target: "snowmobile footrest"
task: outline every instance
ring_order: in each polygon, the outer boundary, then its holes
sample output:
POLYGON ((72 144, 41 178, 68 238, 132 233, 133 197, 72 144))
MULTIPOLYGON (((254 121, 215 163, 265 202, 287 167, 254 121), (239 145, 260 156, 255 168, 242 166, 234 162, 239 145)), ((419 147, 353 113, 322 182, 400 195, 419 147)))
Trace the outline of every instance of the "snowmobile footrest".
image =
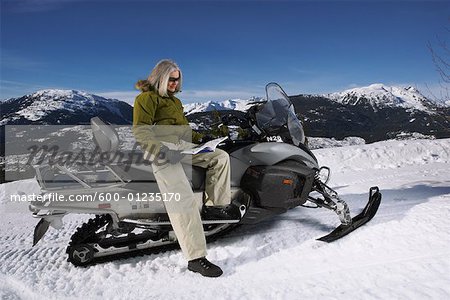
POLYGON ((381 201, 382 196, 380 192, 378 187, 370 187, 370 193, 369 200, 362 212, 353 218, 350 225, 340 225, 334 230, 330 233, 318 239, 318 240, 326 242, 332 242, 350 233, 356 229, 360 227, 371 220, 376 214, 381 201))

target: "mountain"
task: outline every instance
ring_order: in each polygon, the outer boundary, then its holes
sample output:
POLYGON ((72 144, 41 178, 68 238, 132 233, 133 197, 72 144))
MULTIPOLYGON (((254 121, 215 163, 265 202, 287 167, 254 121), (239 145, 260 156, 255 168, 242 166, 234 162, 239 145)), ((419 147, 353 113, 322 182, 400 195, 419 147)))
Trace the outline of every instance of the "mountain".
MULTIPOLYGON (((413 87, 404 88, 387 86, 382 84, 374 84, 368 86, 325 95, 298 95, 290 97, 298 113, 302 115, 307 136, 316 137, 332 137, 340 139, 350 136, 358 136, 370 142, 411 135, 417 133, 437 138, 450 137, 450 106, 436 103, 429 100, 413 87)), ((39 124, 69 125, 76 124, 88 124, 91 117, 98 116, 107 121, 114 124, 131 124, 132 116, 132 107, 126 103, 115 99, 109 99, 79 91, 69 90, 44 90, 18 98, 13 98, 0 103, 1 114, 0 125, 39 124)), ((184 108, 190 122, 196 124, 196 129, 207 130, 215 123, 220 122, 212 112, 217 111, 219 115, 232 114, 239 118, 245 118, 245 111, 255 103, 264 100, 260 98, 252 98, 247 100, 234 99, 220 102, 210 101, 203 103, 186 104, 184 108)))
POLYGON ((305 130, 310 136, 327 137, 334 137, 340 139, 350 136, 358 136, 364 138, 367 142, 371 142, 394 138, 413 137, 418 134, 438 138, 450 137, 450 107, 443 104, 430 101, 416 89, 412 87, 402 87, 388 86, 381 84, 374 84, 369 86, 351 89, 342 92, 318 96, 302 95, 290 97, 298 111, 305 117, 305 130))
POLYGON ((195 113, 204 112, 216 111, 225 110, 232 110, 245 111, 252 106, 254 102, 259 102, 263 99, 258 97, 254 97, 247 100, 235 99, 227 100, 220 102, 210 101, 202 103, 193 103, 184 105, 184 110, 187 115, 195 113))
POLYGON ((96 115, 111 123, 118 124, 131 124, 132 116, 132 107, 125 102, 114 99, 108 99, 100 96, 73 90, 62 90, 50 89, 48 90, 43 90, 17 98, 12 98, 0 103, 0 125, 19 125, 38 124, 61 125, 70 125, 89 124, 90 119, 96 115))
POLYGON ((307 136, 321 137, 333 137, 338 139, 342 139, 349 136, 356 136, 364 138, 368 142, 372 142, 401 137, 413 136, 417 133, 428 136, 438 138, 450 137, 450 107, 441 107, 432 105, 426 110, 417 109, 409 107, 407 108, 401 106, 379 105, 373 106, 367 102, 363 101, 353 104, 344 104, 338 101, 332 100, 323 96, 298 95, 290 97, 296 109, 303 116, 305 131, 307 136))
MULTIPOLYGON (((425 111, 430 113, 438 111, 448 105, 441 103, 433 102, 423 95, 414 87, 405 87, 388 86, 379 83, 363 87, 345 90, 341 92, 319 95, 309 95, 314 98, 322 97, 344 105, 369 107, 374 111, 384 108, 400 108, 425 111)), ((185 104, 184 109, 187 115, 195 113, 212 111, 217 110, 233 110, 246 111, 252 104, 252 102, 259 102, 265 100, 259 97, 255 97, 248 100, 235 99, 219 102, 211 101, 200 103, 185 104)))
MULTIPOLYGON (((417 136, 417 133, 428 136, 438 138, 450 137, 450 106, 431 102, 416 89, 412 87, 392 87, 381 84, 374 84, 367 87, 357 88, 327 95, 303 95, 289 96, 297 111, 302 115, 307 136, 320 137, 332 137, 340 139, 350 136, 356 136, 364 138, 367 142, 371 142, 400 137, 417 136)), ((212 123, 206 109, 202 111, 198 104, 195 109, 188 112, 188 118, 192 123, 202 124, 201 128, 208 128, 212 123)), ((233 100, 241 104, 234 111, 228 111, 222 110, 227 107, 228 102, 208 102, 207 108, 220 107, 219 114, 231 113, 238 116, 249 107, 244 100, 233 100)), ((253 101, 247 99, 247 103, 253 101)))
POLYGON ((363 105, 372 107, 373 109, 377 109, 389 107, 401 107, 401 108, 418 110, 432 112, 439 105, 430 101, 415 88, 413 87, 405 87, 388 86, 381 84, 372 84, 372 85, 365 87, 351 89, 336 93, 332 93, 324 96, 337 102, 348 105, 363 105))

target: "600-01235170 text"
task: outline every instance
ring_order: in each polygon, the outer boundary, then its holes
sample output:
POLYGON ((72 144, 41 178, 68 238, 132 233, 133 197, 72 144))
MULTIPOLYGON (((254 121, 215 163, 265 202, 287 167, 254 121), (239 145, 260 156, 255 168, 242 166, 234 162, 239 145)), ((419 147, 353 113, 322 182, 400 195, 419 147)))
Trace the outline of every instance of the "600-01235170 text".
POLYGON ((31 202, 35 201, 44 202, 50 201, 61 202, 67 201, 71 202, 75 201, 80 202, 91 202, 95 201, 106 202, 114 201, 157 202, 180 201, 182 196, 178 193, 158 193, 130 192, 126 193, 108 192, 95 192, 91 194, 63 195, 64 194, 56 193, 37 194, 33 193, 29 194, 14 194, 10 195, 10 202, 31 202))

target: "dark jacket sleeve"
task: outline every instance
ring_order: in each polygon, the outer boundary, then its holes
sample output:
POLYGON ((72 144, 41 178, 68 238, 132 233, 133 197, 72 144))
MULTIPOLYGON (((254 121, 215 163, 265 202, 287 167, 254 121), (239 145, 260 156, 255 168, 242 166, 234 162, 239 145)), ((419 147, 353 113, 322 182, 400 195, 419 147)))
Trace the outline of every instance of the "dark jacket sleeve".
POLYGON ((154 138, 152 130, 154 121, 155 114, 158 104, 158 99, 150 95, 150 93, 142 93, 136 97, 133 109, 133 125, 132 130, 135 137, 137 141, 141 146, 143 150, 149 152, 153 156, 158 156, 160 148, 162 144, 158 140, 154 138))

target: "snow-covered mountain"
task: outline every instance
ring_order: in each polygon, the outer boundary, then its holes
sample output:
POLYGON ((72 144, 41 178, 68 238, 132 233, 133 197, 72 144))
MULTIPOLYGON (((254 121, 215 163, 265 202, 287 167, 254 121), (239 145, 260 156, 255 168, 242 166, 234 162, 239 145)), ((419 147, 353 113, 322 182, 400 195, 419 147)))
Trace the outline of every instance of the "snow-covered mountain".
MULTIPOLYGON (((409 87, 389 86, 379 83, 363 87, 350 89, 339 92, 321 95, 323 97, 344 105, 360 105, 369 106, 376 110, 383 108, 397 108, 412 109, 430 112, 435 112, 437 108, 441 107, 445 104, 432 102, 414 87, 409 87)), ((218 110, 234 110, 245 111, 250 107, 252 102, 262 101, 262 98, 252 98, 247 100, 238 99, 228 100, 220 102, 216 101, 210 101, 202 103, 198 103, 186 104, 184 107, 186 114, 190 114, 218 110)))
POLYGON ((187 115, 195 113, 204 112, 226 110, 231 110, 246 111, 252 106, 254 102, 259 102, 264 99, 258 97, 254 97, 246 100, 236 99, 232 99, 219 102, 214 101, 210 101, 201 103, 193 103, 184 105, 184 110, 187 115))
POLYGON ((126 103, 122 101, 114 99, 110 99, 80 91, 72 90, 65 90, 50 89, 46 90, 41 90, 34 93, 17 98, 12 98, 0 103, 1 113, 0 125, 37 124, 35 123, 57 125, 70 124, 79 124, 88 123, 93 116, 99 116, 110 122, 118 124, 125 124, 130 123, 132 116, 132 107, 126 103))
MULTIPOLYGON (((396 137, 399 134, 419 133, 427 136, 439 138, 450 137, 450 106, 443 104, 439 105, 430 101, 414 88, 391 87, 381 84, 375 84, 367 87, 363 87, 326 95, 299 95, 290 97, 296 109, 304 118, 306 134, 311 137, 326 137, 340 139, 350 136, 356 136, 364 138, 368 142, 372 142, 396 137)), ((89 124, 90 117, 97 116, 113 124, 130 124, 132 119, 132 107, 126 103, 115 99, 109 99, 79 91, 69 90, 43 90, 33 94, 0 102, 0 139, 2 135, 2 125, 35 124, 68 125, 89 124)), ((198 130, 209 130, 217 116, 212 115, 212 111, 217 111, 221 114, 233 114, 238 117, 245 117, 244 112, 256 102, 261 102, 263 98, 252 98, 247 100, 235 99, 223 101, 211 101, 203 103, 186 104, 184 108, 190 122, 196 125, 198 130)))
MULTIPOLYGON (((40 91, 18 98, 13 98, 0 103, 2 112, 0 124, 34 123, 47 117, 59 111, 64 111, 68 115, 77 113, 96 114, 105 109, 116 118, 122 118, 127 122, 131 121, 131 106, 121 101, 114 99, 110 99, 80 91, 72 90, 60 90, 50 89, 40 91)), ((344 105, 369 105, 375 110, 388 107, 397 107, 432 112, 436 110, 439 105, 430 101, 414 87, 405 87, 388 86, 381 84, 373 84, 369 86, 351 89, 321 96, 344 105)), ((255 103, 265 100, 258 97, 247 99, 233 99, 222 101, 213 101, 184 104, 184 110, 187 115, 204 112, 227 110, 245 111, 255 103)), ((53 116, 49 121, 60 121, 56 124, 64 123, 64 118, 55 119, 53 116)))
POLYGON ((387 107, 398 107, 407 108, 431 112, 437 104, 432 102, 423 95, 414 87, 405 87, 389 86, 380 83, 376 84, 373 84, 369 86, 350 89, 340 92, 324 95, 325 97, 346 105, 369 105, 375 109, 387 107))
MULTIPOLYGON (((402 136, 413 136, 417 134, 437 138, 450 137, 450 107, 430 101, 416 89, 412 87, 392 87, 381 84, 375 84, 367 87, 356 88, 338 93, 323 95, 303 95, 289 96, 297 112, 303 116, 306 134, 311 137, 332 137, 340 139, 351 136, 363 137, 368 143, 402 136)), ((235 109, 232 113, 239 117, 243 115, 243 111, 249 108, 254 99, 248 100, 233 100, 231 104, 239 103, 239 105, 230 105, 230 101, 218 102, 211 101, 206 103, 187 105, 188 118, 192 123, 203 124, 202 129, 212 125, 211 117, 208 112, 215 109, 221 113, 227 114, 231 113, 223 109, 235 109)))

